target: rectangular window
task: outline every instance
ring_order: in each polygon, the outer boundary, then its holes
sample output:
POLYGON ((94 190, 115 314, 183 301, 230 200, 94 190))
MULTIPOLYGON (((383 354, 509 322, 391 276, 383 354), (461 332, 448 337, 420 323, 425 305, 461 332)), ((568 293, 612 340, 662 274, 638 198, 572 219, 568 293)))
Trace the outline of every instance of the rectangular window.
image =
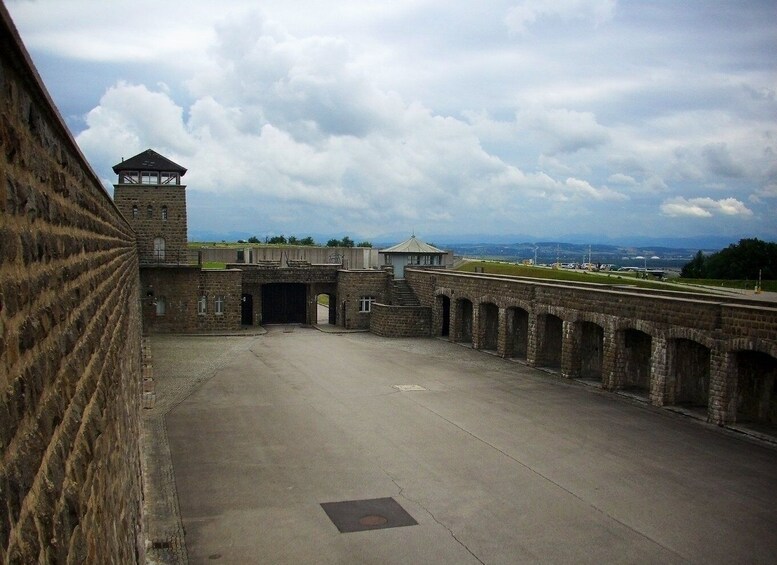
POLYGON ((156 298, 156 316, 164 316, 166 312, 166 298, 161 296, 156 298))
POLYGON ((206 295, 201 295, 198 300, 198 314, 201 315, 205 315, 207 312, 207 299, 206 295))
POLYGON ((122 173, 120 183, 129 184, 138 184, 139 180, 139 176, 137 171, 126 171, 122 173))
POLYGON ((160 184, 178 184, 178 173, 170 172, 161 172, 160 184))
POLYGON ((224 297, 219 295, 215 297, 215 314, 218 315, 223 315, 224 311, 224 297))
POLYGON ((363 313, 367 313, 371 312, 371 307, 372 303, 376 300, 374 296, 362 296, 359 300, 359 312, 363 313))
POLYGON ((161 214, 162 218, 163 221, 167 221, 168 217, 168 211, 167 206, 162 206, 161 214))
POLYGON ((141 174, 141 184, 151 184, 155 185, 158 184, 158 172, 144 171, 141 174))

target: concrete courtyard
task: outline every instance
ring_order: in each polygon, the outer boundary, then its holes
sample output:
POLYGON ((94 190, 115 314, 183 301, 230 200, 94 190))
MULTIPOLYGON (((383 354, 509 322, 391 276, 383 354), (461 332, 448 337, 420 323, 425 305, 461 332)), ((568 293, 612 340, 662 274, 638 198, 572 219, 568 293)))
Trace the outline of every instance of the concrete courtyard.
POLYGON ((435 339, 383 339, 368 333, 335 334, 293 326, 275 326, 262 336, 224 337, 155 336, 151 338, 158 402, 147 416, 145 440, 152 454, 151 471, 157 485, 155 519, 164 526, 165 512, 180 512, 180 530, 185 532, 185 547, 179 550, 192 563, 768 563, 777 562, 777 449, 737 434, 487 354, 435 339), (342 534, 321 507, 322 503, 380 498, 392 497, 418 524, 342 534))

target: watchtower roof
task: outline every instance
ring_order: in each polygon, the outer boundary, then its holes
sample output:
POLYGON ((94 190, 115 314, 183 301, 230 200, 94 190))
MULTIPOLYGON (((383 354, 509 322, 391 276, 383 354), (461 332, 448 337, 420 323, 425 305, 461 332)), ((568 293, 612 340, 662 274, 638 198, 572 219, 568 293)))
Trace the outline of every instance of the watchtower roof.
POLYGON ((418 239, 413 235, 412 237, 405 241, 389 248, 380 251, 378 252, 384 254, 389 253, 400 253, 445 254, 446 252, 424 242, 418 239))
POLYGON ((151 149, 148 149, 140 153, 113 166, 113 170, 117 175, 122 171, 156 171, 177 172, 182 176, 186 173, 187 169, 179 165, 156 152, 151 149))

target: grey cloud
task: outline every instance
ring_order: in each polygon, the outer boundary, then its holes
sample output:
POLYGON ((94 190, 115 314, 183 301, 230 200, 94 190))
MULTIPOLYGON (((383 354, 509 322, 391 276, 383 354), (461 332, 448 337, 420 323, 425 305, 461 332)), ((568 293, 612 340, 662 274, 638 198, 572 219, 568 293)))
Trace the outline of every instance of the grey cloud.
POLYGON ((702 154, 705 160, 705 163, 711 173, 720 176, 732 178, 739 178, 745 175, 745 171, 744 167, 733 159, 726 144, 725 143, 707 144, 702 150, 702 154))

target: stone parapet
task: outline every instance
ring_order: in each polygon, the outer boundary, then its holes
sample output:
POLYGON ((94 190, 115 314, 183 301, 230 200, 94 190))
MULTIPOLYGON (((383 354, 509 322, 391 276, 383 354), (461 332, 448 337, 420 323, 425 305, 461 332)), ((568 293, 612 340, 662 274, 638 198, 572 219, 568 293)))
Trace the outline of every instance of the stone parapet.
POLYGON ((372 333, 384 337, 429 337, 431 330, 431 308, 420 306, 398 306, 374 303, 371 311, 369 328, 372 333))

